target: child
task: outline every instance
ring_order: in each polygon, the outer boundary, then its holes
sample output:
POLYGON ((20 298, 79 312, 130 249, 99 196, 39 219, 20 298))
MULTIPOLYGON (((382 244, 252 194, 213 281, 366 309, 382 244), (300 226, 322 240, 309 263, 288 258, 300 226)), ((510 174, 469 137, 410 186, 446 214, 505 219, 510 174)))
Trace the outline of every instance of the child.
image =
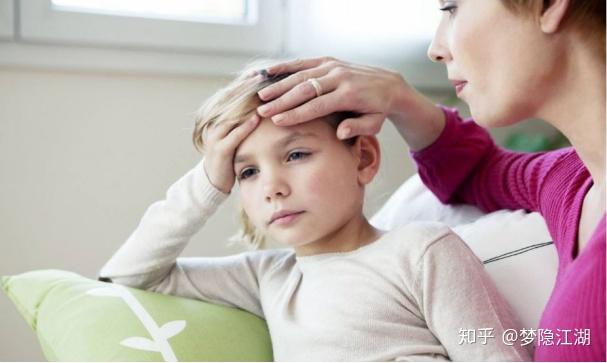
POLYGON ((277 80, 245 73, 206 102, 200 110, 193 140, 205 157, 198 165, 168 189, 166 199, 150 205, 136 230, 100 272, 101 279, 133 287, 240 308, 265 319, 272 337, 274 360, 319 361, 461 360, 479 361, 530 360, 530 355, 518 342, 511 347, 502 342, 502 333, 508 329, 517 329, 516 320, 484 270, 483 265, 462 241, 445 226, 437 223, 412 224, 390 232, 379 231, 371 226, 362 213, 365 185, 371 182, 379 168, 380 154, 377 138, 363 135, 343 142, 335 137, 335 128, 348 114, 336 114, 296 126, 280 127, 267 120, 260 120, 254 111, 261 103, 256 92, 277 80), (292 248, 254 251, 233 256, 216 258, 177 258, 190 239, 228 196, 236 179, 238 183, 244 218, 243 238, 255 246, 261 246, 267 238, 292 248), (492 337, 472 343, 462 341, 462 331, 487 330, 492 337))

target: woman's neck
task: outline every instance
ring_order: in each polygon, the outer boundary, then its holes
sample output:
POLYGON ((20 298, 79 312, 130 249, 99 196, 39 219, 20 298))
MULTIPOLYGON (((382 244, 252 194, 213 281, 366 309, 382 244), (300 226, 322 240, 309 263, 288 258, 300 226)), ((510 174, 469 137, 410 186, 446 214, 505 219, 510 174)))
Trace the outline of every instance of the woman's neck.
POLYGON ((562 132, 571 143, 591 175, 595 185, 605 191, 605 133, 606 129, 605 92, 605 56, 599 57, 593 52, 579 44, 577 48, 568 53, 560 80, 552 89, 546 91, 553 95, 546 106, 539 110, 539 117, 550 123, 562 132))
POLYGON ((353 251, 363 246, 371 243, 378 239, 382 232, 371 225, 361 212, 360 213, 332 232, 315 241, 299 246, 295 247, 296 256, 308 256, 327 253, 344 252, 348 252, 353 251))

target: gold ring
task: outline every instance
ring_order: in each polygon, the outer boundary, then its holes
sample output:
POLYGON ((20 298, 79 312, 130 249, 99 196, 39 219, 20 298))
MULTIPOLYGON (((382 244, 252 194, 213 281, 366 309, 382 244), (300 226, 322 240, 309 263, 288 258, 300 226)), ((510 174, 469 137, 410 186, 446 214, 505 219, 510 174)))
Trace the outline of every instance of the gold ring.
POLYGON ((314 88, 316 93, 316 97, 318 97, 322 95, 323 93, 322 87, 318 80, 315 78, 311 78, 307 80, 313 87, 314 88))

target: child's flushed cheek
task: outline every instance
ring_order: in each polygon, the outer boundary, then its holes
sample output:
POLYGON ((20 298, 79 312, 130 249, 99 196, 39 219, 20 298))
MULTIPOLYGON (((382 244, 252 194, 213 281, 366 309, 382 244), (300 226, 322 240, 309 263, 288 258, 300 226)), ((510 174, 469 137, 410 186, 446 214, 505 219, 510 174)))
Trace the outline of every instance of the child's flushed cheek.
POLYGON ((327 188, 330 184, 332 180, 328 180, 326 171, 318 170, 310 173, 306 178, 305 182, 305 186, 308 192, 314 195, 320 195, 325 193, 327 188))
POLYGON ((318 199, 323 199, 322 203, 343 203, 344 198, 350 199, 355 197, 356 189, 356 176, 354 172, 342 164, 310 171, 306 178, 303 187, 311 200, 318 199))

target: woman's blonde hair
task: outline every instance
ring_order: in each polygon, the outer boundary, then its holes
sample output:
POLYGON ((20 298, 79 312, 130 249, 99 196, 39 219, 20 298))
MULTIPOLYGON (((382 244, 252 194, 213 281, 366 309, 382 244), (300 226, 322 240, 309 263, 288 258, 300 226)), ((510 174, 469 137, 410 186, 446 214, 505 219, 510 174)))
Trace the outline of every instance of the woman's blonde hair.
MULTIPOLYGON (((572 0, 569 4, 568 8, 562 23, 564 28, 569 27, 580 32, 591 44, 601 50, 602 57, 604 57, 605 45, 606 5, 606 0, 572 0)), ((502 0, 502 2, 507 9, 516 13, 526 15, 540 15, 549 5, 551 0, 502 0)))
MULTIPOLYGON (((257 95, 258 91, 289 76, 288 74, 268 76, 262 70, 273 64, 268 61, 257 61, 250 64, 238 74, 236 78, 205 101, 195 114, 195 126, 192 137, 196 149, 204 154, 206 133, 209 128, 226 122, 231 123, 236 127, 253 115, 263 102, 257 95)), ((266 244, 266 238, 252 223, 242 207, 239 212, 242 228, 238 236, 234 238, 254 249, 264 248, 266 244)), ((327 121, 336 128, 340 122, 355 115, 348 112, 340 112, 326 117, 327 121)), ((346 144, 352 145, 355 139, 345 140, 346 144)))

